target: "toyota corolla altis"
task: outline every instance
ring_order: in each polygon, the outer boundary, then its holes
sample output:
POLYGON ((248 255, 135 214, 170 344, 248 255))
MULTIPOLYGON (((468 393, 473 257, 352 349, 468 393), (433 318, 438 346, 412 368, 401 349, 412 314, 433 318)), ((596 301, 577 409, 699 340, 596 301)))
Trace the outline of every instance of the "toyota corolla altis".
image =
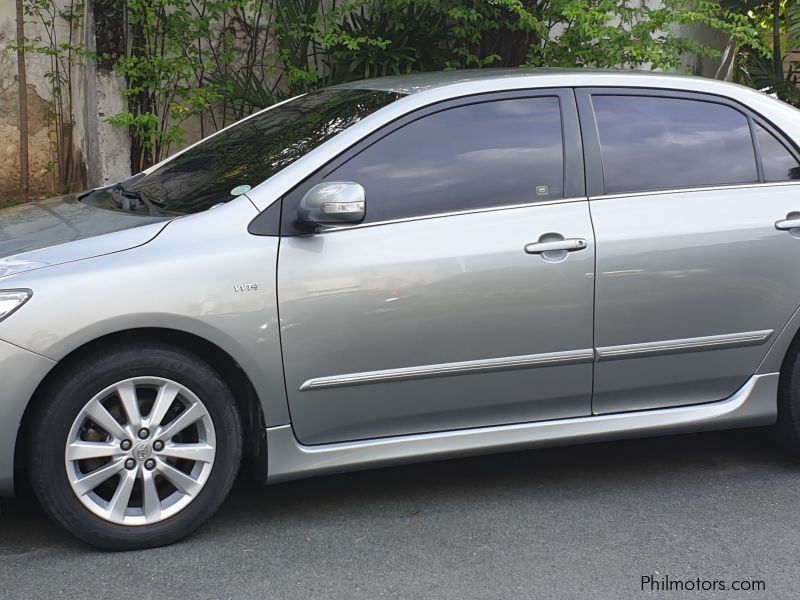
POLYGON ((15 478, 28 477, 41 504, 58 523, 89 544, 108 549, 144 548, 174 542, 204 523, 222 503, 245 459, 254 477, 266 483, 361 468, 550 444, 773 424, 786 447, 800 454, 800 112, 757 91, 713 80, 623 72, 490 70, 384 78, 309 93, 250 116, 130 179, 75 195, 27 204, 0 212, 0 494, 13 494, 15 478))

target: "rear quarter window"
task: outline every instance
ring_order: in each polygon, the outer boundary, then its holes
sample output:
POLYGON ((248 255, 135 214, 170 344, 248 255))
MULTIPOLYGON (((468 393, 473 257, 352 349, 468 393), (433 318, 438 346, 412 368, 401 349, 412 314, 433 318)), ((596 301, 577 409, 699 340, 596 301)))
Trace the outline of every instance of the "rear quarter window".
POLYGON ((758 141, 763 168, 764 178, 766 182, 776 182, 800 179, 800 165, 794 156, 781 141, 759 124, 755 124, 756 137, 758 141))

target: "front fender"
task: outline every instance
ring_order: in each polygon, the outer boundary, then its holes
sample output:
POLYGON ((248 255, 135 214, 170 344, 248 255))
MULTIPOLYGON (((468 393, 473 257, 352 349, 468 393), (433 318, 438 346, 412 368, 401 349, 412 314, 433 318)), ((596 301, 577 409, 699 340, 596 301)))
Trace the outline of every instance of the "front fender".
POLYGON ((266 421, 270 426, 289 423, 281 359, 275 286, 278 238, 254 236, 247 233, 247 224, 258 212, 245 197, 218 209, 176 220, 150 243, 124 251, 20 274, 13 278, 13 287, 33 289, 33 296, 22 308, 0 324, 0 339, 55 361, 60 361, 81 346, 103 336, 131 329, 159 328, 185 331, 205 339, 221 348, 237 361, 250 378, 262 403, 266 421))

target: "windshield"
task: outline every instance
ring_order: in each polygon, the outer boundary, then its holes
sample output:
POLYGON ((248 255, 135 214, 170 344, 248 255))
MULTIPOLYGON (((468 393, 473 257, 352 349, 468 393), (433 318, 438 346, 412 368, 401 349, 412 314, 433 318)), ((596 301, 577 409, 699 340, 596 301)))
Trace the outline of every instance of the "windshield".
POLYGON ((179 155, 151 173, 137 175, 119 184, 96 190, 82 197, 81 201, 97 207, 147 215, 188 214, 202 211, 233 199, 231 191, 242 186, 255 187, 321 144, 368 115, 398 99, 402 94, 382 91, 351 89, 325 89, 308 94, 256 115, 221 132, 179 155))

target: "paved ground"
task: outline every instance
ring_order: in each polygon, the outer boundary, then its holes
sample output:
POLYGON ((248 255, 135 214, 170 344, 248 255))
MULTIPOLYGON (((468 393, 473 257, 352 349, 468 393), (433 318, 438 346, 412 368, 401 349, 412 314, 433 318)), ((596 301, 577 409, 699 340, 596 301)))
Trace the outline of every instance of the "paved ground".
POLYGON ((750 430, 534 451, 404 467, 303 481, 263 489, 241 480, 219 514, 191 539, 172 547, 136 553, 103 554, 77 543, 46 520, 29 494, 4 503, 0 524, 0 598, 103 598, 108 600, 162 598, 368 598, 496 599, 501 598, 706 598, 707 593, 640 592, 641 576, 720 580, 760 579, 766 582, 766 592, 727 592, 714 597, 771 599, 797 597, 800 590, 800 466, 772 446, 769 430, 750 430))

